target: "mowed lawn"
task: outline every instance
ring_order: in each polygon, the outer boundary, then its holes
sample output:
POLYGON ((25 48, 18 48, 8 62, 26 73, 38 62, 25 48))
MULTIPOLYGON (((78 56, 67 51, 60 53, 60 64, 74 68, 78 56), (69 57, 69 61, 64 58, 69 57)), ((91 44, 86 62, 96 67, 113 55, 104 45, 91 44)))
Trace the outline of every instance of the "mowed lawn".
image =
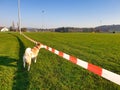
MULTIPOLYGON (((44 49, 41 49, 38 56, 37 61, 37 63, 32 63, 30 71, 28 72, 23 68, 22 63, 22 58, 24 51, 26 47, 32 47, 35 45, 34 44, 26 39, 21 35, 17 33, 0 33, 0 90, 120 90, 120 86, 109 81, 84 69, 83 68, 72 63, 48 51, 44 49)), ((120 34, 104 33, 52 33, 48 33, 42 32, 40 33, 23 33, 26 35, 46 45, 54 48, 58 50, 74 56, 83 60, 101 67, 116 73, 120 75, 120 34)))

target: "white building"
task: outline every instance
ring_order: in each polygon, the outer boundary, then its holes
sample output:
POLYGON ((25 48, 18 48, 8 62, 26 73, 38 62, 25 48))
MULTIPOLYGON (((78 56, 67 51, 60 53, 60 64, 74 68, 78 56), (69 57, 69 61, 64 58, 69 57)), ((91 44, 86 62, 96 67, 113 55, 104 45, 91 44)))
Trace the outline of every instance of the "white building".
POLYGON ((3 32, 9 31, 9 29, 5 27, 3 27, 0 31, 3 32))

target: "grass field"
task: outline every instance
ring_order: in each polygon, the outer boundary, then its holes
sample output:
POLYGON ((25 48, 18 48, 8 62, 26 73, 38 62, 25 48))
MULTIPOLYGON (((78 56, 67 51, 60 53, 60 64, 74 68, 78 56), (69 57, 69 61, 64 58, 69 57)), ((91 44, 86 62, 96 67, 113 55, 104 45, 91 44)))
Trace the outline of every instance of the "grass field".
MULTIPOLYGON (((35 45, 34 44, 26 39, 22 36, 17 33, 0 33, 0 90, 120 90, 120 86, 113 83, 80 67, 44 49, 41 49, 38 56, 37 63, 32 63, 30 71, 28 72, 23 68, 22 63, 22 58, 24 51, 26 47, 32 47, 35 45)), ((115 34, 105 33, 107 34, 101 33, 97 34, 89 33, 46 33, 42 32, 40 33, 24 33, 28 36, 48 46, 52 47, 56 49, 64 52, 70 55, 72 55, 83 60, 101 67, 116 73, 120 75, 120 34, 115 34)))

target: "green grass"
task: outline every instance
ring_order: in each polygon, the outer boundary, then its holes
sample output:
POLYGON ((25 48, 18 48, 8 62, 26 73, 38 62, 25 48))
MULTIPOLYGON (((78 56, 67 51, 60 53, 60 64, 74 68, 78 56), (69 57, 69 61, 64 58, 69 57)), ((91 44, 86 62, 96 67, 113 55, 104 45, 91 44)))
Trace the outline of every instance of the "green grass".
MULTIPOLYGON (((23 37, 16 33, 0 33, 0 86, 0 90, 57 90, 109 90, 120 90, 120 86, 113 83, 80 67, 44 49, 41 49, 38 56, 37 61, 37 63, 32 63, 30 71, 28 72, 23 68, 22 63, 22 58, 24 51, 26 47, 32 47, 35 45, 34 44, 23 37)), ((87 33, 44 33, 40 32, 42 33, 24 33, 28 36, 46 45, 54 48, 60 51, 62 51, 70 55, 72 55, 83 60, 101 67, 116 73, 120 75, 120 34, 105 34, 101 33, 97 34, 87 33)))

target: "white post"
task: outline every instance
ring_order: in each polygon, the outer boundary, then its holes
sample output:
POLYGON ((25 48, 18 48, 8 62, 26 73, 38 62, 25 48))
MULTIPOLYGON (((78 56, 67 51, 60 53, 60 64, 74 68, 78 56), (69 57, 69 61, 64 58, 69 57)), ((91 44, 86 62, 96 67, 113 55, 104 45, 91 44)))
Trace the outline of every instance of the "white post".
POLYGON ((18 0, 18 29, 20 32, 21 35, 21 24, 20 11, 20 0, 18 0))

